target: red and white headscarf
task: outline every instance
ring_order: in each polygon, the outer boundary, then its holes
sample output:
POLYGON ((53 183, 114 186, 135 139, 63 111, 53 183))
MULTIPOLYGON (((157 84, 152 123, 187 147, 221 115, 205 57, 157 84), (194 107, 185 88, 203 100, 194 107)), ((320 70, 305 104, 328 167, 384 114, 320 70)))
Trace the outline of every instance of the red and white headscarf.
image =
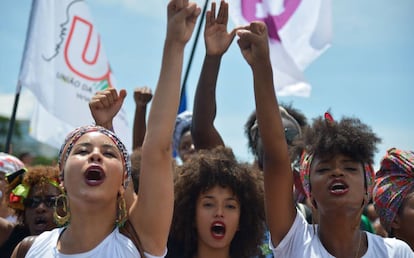
POLYGON ((0 152, 0 172, 7 174, 15 172, 23 168, 24 168, 24 164, 21 160, 14 156, 3 152, 0 152))

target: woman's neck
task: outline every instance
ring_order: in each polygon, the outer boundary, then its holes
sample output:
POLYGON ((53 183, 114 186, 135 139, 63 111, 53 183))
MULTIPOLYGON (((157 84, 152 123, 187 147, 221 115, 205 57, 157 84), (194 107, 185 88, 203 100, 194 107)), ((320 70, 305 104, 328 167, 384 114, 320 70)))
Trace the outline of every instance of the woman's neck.
POLYGON ((115 226, 115 219, 111 219, 103 214, 99 216, 72 216, 70 223, 65 231, 63 232, 58 241, 58 250, 63 253, 68 254, 81 253, 89 251, 96 247, 101 242, 114 230, 115 226))
POLYGON ((194 258, 212 258, 210 257, 219 258, 230 258, 230 253, 229 246, 221 248, 212 248, 208 246, 200 244, 199 243, 197 253, 194 258))
POLYGON ((355 219, 347 220, 330 219, 324 218, 320 218, 320 225, 319 225, 316 233, 325 249, 332 255, 338 258, 345 257, 360 257, 366 252, 367 248, 367 239, 365 233, 359 229, 359 225, 355 219))

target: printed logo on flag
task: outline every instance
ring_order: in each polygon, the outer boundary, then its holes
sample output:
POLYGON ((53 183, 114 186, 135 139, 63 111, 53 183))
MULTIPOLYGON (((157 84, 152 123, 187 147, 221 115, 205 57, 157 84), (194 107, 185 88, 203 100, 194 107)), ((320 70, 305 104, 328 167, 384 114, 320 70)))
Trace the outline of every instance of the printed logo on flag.
MULTIPOLYGON (((75 3, 80 2, 79 0, 74 0, 67 4, 66 11, 66 15, 63 22, 59 24, 60 31, 59 36, 59 40, 55 45, 52 55, 48 57, 44 54, 41 55, 44 61, 49 62, 58 56, 63 54, 63 58, 65 65, 73 74, 61 72, 56 72, 56 79, 61 80, 62 82, 70 84, 76 88, 91 93, 103 90, 113 85, 111 81, 111 70, 106 57, 101 47, 100 35, 95 31, 93 23, 86 17, 82 17, 78 15, 71 15, 72 9, 76 7, 75 3), (81 83, 80 78, 86 80, 81 83)), ((90 96, 84 99, 88 100, 90 96)))
MULTIPOLYGON (((93 123, 88 103, 97 91, 116 86, 115 79, 112 72, 98 32, 95 26, 86 1, 82 0, 35 0, 32 7, 29 31, 22 66, 19 77, 21 84, 31 90, 36 97, 40 106, 31 122, 31 127, 36 133, 31 134, 34 138, 58 146, 58 139, 64 139, 66 133, 74 127, 93 123)), ((131 134, 128 123, 126 111, 122 108, 114 119, 114 128, 122 137, 124 142, 129 148, 131 140, 129 139, 131 134)))
POLYGON ((249 22, 260 20, 266 23, 268 29, 269 37, 277 41, 281 41, 278 32, 289 20, 294 13, 300 4, 301 0, 275 0, 271 1, 261 0, 242 0, 241 5, 241 9, 243 17, 249 22))

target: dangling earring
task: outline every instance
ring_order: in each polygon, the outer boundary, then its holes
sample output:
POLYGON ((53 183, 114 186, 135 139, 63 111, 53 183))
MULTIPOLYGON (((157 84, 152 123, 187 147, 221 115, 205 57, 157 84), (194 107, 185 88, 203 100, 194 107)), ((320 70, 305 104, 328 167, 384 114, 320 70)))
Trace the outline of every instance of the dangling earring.
POLYGON ((69 224, 71 216, 69 207, 67 197, 65 193, 59 195, 57 199, 55 201, 54 212, 53 214, 54 220, 58 227, 66 226, 69 224), (61 211, 65 214, 64 216, 60 216, 58 210, 61 206, 61 211))
POLYGON ((115 222, 115 223, 118 228, 123 227, 128 217, 126 206, 126 202, 124 197, 125 196, 121 195, 118 197, 117 204, 118 202, 117 218, 115 222))

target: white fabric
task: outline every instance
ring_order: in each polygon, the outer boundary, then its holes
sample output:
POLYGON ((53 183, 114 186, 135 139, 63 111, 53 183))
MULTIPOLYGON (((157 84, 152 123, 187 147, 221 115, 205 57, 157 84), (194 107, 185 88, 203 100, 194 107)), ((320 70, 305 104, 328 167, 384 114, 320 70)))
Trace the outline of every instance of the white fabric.
MULTIPOLYGON (((98 246, 87 252, 69 255, 60 253, 56 248, 59 237, 64 228, 57 228, 50 231, 46 231, 39 235, 27 253, 26 258, 34 257, 33 258, 45 257, 49 258, 53 257, 58 258, 70 258, 68 257, 77 258, 114 258, 118 257, 127 258, 129 257, 134 258, 141 258, 139 252, 131 240, 119 232, 118 228, 117 228, 101 242, 98 246)), ((166 251, 163 256, 155 256, 145 253, 146 257, 151 258, 161 258, 166 256, 166 251)))
POLYGON ((332 34, 331 0, 232 0, 229 5, 231 16, 236 25, 246 25, 250 22, 259 20, 264 21, 267 25, 270 38, 269 47, 275 82, 274 82, 278 95, 282 96, 291 95, 302 96, 306 97, 310 95, 311 87, 304 77, 303 72, 305 68, 325 51, 330 45, 332 34))
MULTIPOLYGON (((92 20, 86 1, 60 0, 34 0, 32 5, 31 16, 19 78, 19 86, 28 88, 35 96, 37 100, 34 105, 34 113, 31 120, 31 136, 40 141, 55 147, 59 148, 67 133, 76 127, 94 123, 89 108, 88 103, 97 91, 116 86, 115 79, 110 68, 109 63, 102 45, 99 34, 92 20), (53 139, 61 139, 57 142, 53 139)), ((124 144, 131 150, 131 131, 129 127, 126 111, 122 108, 114 119, 114 129, 121 138, 124 144)))
MULTIPOLYGON (((304 257, 331 258, 335 257, 329 254, 322 244, 317 234, 315 233, 312 225, 308 224, 302 214, 298 210, 294 223, 287 234, 277 247, 273 246, 271 239, 269 241, 269 245, 275 257, 303 258, 304 257)), ((377 235, 368 232, 364 232, 367 234, 368 244, 368 249, 362 258, 414 258, 414 253, 406 243, 400 240, 393 238, 383 238, 377 235)))

